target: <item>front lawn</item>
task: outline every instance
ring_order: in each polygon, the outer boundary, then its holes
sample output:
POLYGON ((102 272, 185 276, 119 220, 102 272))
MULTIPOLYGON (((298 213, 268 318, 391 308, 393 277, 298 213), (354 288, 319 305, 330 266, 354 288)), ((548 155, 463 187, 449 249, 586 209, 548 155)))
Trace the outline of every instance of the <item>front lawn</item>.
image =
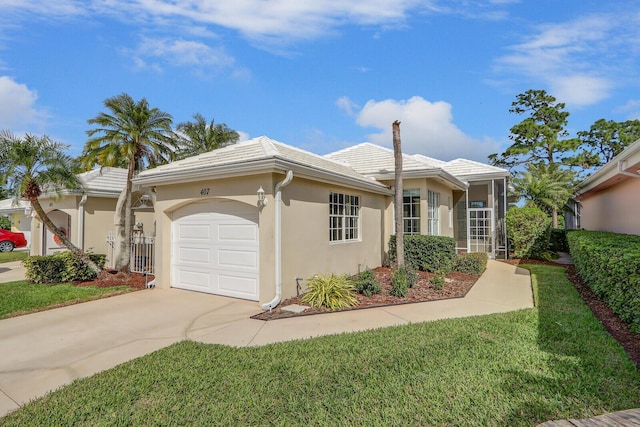
POLYGON ((91 286, 81 287, 70 284, 34 284, 24 281, 0 283, 0 319, 61 306, 73 304, 131 291, 129 286, 121 286, 106 288, 100 288, 91 286))
POLYGON ((29 252, 25 251, 13 251, 11 252, 0 252, 0 263, 2 263, 21 260, 25 259, 29 256, 29 252))
POLYGON ((551 419, 578 418, 640 406, 640 375, 620 345, 606 332, 565 277, 562 267, 531 266, 537 308, 486 316, 438 321, 252 348, 239 348, 183 342, 67 386, 27 405, 2 420, 3 425, 377 425, 433 425, 530 426, 551 419))

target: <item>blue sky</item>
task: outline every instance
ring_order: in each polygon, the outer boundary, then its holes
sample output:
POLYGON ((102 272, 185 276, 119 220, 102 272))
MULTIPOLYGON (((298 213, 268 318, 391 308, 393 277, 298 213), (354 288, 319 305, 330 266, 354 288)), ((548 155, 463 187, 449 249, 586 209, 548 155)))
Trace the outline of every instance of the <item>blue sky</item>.
POLYGON ((176 124, 190 119, 195 112, 225 123, 246 138, 264 135, 322 155, 366 140, 391 147, 391 122, 401 120, 403 151, 447 160, 462 157, 486 162, 486 156, 509 146, 509 128, 523 118, 507 112, 516 95, 530 89, 543 89, 568 105, 570 132, 585 130, 598 119, 626 120, 640 118, 640 5, 637 0, 351 0, 55 0, 0 0, 0 129, 49 135, 71 146, 71 155, 79 154, 86 140, 87 120, 104 110, 104 99, 125 92, 171 114, 176 124))

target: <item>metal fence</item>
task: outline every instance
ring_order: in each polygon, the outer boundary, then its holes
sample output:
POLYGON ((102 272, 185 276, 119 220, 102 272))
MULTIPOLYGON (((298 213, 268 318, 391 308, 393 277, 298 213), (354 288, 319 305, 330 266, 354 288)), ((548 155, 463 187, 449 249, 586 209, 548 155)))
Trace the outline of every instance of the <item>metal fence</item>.
MULTIPOLYGON (((150 237, 139 234, 134 234, 131 238, 130 268, 132 272, 154 274, 155 237, 150 237)), ((109 232, 106 238, 107 242, 107 258, 105 268, 115 268, 115 251, 116 237, 113 232, 109 232)))

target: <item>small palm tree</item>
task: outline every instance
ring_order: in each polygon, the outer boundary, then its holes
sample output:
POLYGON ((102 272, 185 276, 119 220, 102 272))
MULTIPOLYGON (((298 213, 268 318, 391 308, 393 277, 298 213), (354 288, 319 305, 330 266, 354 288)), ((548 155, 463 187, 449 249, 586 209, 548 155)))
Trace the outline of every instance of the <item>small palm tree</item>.
POLYGON ((239 135, 235 130, 231 129, 225 124, 215 124, 214 119, 208 124, 205 119, 201 114, 197 113, 193 117, 195 121, 183 122, 178 124, 176 129, 181 137, 180 142, 181 148, 177 155, 180 159, 221 148, 236 143, 239 139, 239 135))
POLYGON ((515 193, 517 196, 533 203, 541 209, 552 216, 554 229, 558 227, 558 213, 565 205, 573 193, 575 175, 574 171, 559 168, 557 164, 529 164, 525 172, 522 172, 512 180, 515 193))
POLYGON ((126 93, 105 100, 104 105, 111 113, 100 112, 96 117, 89 119, 88 123, 97 127, 87 131, 89 137, 81 156, 81 162, 86 169, 91 169, 94 165, 118 167, 125 166, 128 170, 126 185, 119 197, 116 208, 115 217, 116 231, 120 241, 116 264, 118 270, 126 273, 130 273, 130 245, 133 222, 132 199, 132 179, 138 171, 166 163, 173 159, 176 146, 172 129, 172 116, 156 108, 150 108, 146 98, 136 102, 126 93))
POLYGON ((100 271, 96 264, 90 260, 89 256, 70 242, 68 238, 58 229, 44 211, 39 201, 43 190, 49 193, 61 194, 64 190, 81 188, 81 184, 71 168, 72 158, 62 152, 69 146, 53 141, 47 136, 39 136, 28 134, 21 138, 14 135, 7 131, 1 131, 0 136, 0 182, 8 186, 8 190, 11 196, 28 200, 41 221, 47 229, 61 240, 64 245, 76 256, 80 259, 97 275, 100 271))

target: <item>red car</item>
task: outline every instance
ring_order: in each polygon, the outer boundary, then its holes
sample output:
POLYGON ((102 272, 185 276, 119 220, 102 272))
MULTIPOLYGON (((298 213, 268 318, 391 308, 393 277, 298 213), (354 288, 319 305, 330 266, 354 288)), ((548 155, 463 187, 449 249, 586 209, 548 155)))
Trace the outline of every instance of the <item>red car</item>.
POLYGON ((23 233, 19 232, 13 232, 8 230, 0 229, 0 252, 11 252, 14 248, 18 248, 27 246, 27 242, 23 233))

